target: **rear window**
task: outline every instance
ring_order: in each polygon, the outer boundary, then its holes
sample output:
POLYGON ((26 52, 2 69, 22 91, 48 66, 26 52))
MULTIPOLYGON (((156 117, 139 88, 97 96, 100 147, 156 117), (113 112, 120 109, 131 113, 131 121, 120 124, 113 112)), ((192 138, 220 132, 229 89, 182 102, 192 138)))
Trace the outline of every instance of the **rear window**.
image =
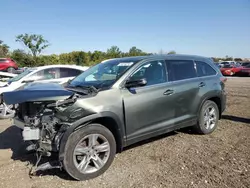
POLYGON ((167 60, 168 74, 169 81, 175 81, 187 79, 193 78, 197 77, 195 68, 194 63, 192 60, 167 60))
POLYGON ((60 68, 60 78, 70 77, 74 77, 77 76, 83 72, 77 69, 67 68, 60 68))
POLYGON ((196 65, 197 75, 198 77, 209 76, 216 75, 216 72, 211 66, 204 62, 199 61, 195 61, 196 65))

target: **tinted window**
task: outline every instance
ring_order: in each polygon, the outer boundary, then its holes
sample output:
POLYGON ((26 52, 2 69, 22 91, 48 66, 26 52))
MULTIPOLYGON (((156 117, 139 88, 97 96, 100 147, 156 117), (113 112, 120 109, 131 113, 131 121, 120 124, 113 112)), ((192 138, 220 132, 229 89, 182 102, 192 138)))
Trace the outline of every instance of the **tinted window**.
POLYGON ((147 85, 151 85, 158 84, 165 82, 166 82, 166 71, 164 63, 164 61, 152 61, 145 64, 144 64, 134 72, 134 74, 129 78, 132 80, 136 80, 144 78, 147 80, 147 85))
POLYGON ((229 64, 229 62, 222 62, 219 64, 229 64))
POLYGON ((70 77, 74 77, 82 73, 82 71, 76 69, 66 68, 60 68, 60 78, 70 77))
POLYGON ((224 65, 223 68, 233 68, 233 65, 224 65))
POLYGON ((197 73, 198 77, 207 76, 216 75, 216 72, 211 66, 204 62, 197 61, 195 62, 196 64, 197 73))
POLYGON ((242 65, 243 67, 248 66, 250 65, 250 63, 246 62, 248 63, 242 63, 242 65))
POLYGON ((2 62, 6 62, 8 60, 4 59, 0 59, 0 64, 2 62))
POLYGON ((194 65, 194 62, 190 60, 167 60, 168 72, 169 81, 174 81, 188 79, 197 77, 196 72, 194 65))

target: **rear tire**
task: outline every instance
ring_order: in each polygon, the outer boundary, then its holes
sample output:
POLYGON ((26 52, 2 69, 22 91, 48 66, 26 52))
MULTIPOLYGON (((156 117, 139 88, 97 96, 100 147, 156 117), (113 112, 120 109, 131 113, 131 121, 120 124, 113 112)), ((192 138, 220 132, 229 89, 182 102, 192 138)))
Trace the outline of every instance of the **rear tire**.
POLYGON ((11 73, 15 73, 16 70, 14 69, 16 68, 10 67, 7 69, 7 72, 11 73))
POLYGON ((199 114, 198 121, 197 125, 194 127, 198 133, 203 134, 209 134, 213 132, 216 128, 218 124, 219 115, 219 111, 218 107, 216 103, 210 100, 206 100, 208 101, 205 101, 201 109, 199 114))
POLYGON ((72 177, 77 180, 86 180, 94 178, 104 173, 109 167, 112 163, 116 153, 116 142, 114 137, 111 131, 105 127, 99 124, 90 124, 72 133, 69 137, 65 146, 65 156, 63 162, 64 168, 68 174, 72 177))

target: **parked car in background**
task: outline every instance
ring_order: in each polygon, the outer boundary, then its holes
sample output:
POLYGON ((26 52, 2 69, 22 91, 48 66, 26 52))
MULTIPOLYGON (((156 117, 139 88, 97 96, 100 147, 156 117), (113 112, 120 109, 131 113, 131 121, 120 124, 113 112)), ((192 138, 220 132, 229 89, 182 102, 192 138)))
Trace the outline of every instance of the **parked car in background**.
POLYGON ((220 61, 219 63, 219 67, 222 68, 225 66, 232 65, 240 66, 240 64, 234 61, 220 61))
MULTIPOLYGON (((8 79, 5 85, 1 86, 0 89, 0 94, 1 94, 8 91, 19 90, 23 88, 27 85, 27 84, 36 82, 43 83, 51 82, 55 83, 62 84, 80 74, 88 69, 89 68, 85 66, 67 65, 49 65, 47 66, 43 66, 32 68, 27 68, 20 74, 12 78, 8 79)), ((14 106, 11 105, 10 106, 9 110, 5 104, 0 102, 0 118, 9 118, 13 116, 13 112, 15 112, 10 109, 14 106)))
POLYGON ((224 64, 224 66, 220 68, 221 73, 225 76, 232 76, 236 74, 238 73, 236 72, 238 72, 243 68, 239 65, 235 64, 224 64))
POLYGON ((14 77, 18 75, 16 74, 5 72, 0 72, 0 87, 6 85, 6 84, 9 79, 14 77))
POLYGON ((22 129, 23 139, 30 142, 29 149, 33 149, 37 152, 38 158, 37 165, 41 156, 49 156, 53 153, 57 153, 59 157, 52 162, 52 158, 46 158, 48 162, 39 165, 33 172, 54 168, 64 168, 69 175, 78 180, 85 180, 94 178, 104 173, 110 166, 117 152, 121 152, 126 146, 184 127, 193 126, 200 134, 210 134, 215 130, 226 106, 225 79, 220 71, 209 58, 184 55, 163 55, 161 56, 148 56, 119 58, 105 61, 94 66, 76 77, 63 87, 55 83, 32 84, 21 90, 3 93, 3 99, 8 104, 19 104, 14 121, 15 125, 22 129))
POLYGON ((17 64, 16 63, 13 59, 9 58, 0 58, 0 71, 6 71, 11 73, 15 73, 15 70, 19 69, 18 68, 17 64))
POLYGON ((250 76, 250 64, 248 64, 246 65, 241 67, 240 71, 239 71, 234 75, 241 76, 250 76))
POLYGON ((20 67, 22 68, 18 68, 15 72, 15 74, 19 74, 23 72, 27 69, 29 68, 27 67, 20 67))
POLYGON ((244 67, 249 67, 250 63, 250 62, 241 62, 241 66, 244 67))

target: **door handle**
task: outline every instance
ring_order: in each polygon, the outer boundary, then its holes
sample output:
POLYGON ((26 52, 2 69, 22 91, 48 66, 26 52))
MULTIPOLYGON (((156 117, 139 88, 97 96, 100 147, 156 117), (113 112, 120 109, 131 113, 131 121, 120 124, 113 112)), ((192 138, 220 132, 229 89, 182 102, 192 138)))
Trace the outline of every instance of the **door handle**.
POLYGON ((173 91, 175 90, 169 89, 167 90, 162 94, 167 95, 171 95, 175 92, 173 91))
POLYGON ((200 88, 205 86, 206 84, 203 82, 202 82, 198 85, 200 88))

